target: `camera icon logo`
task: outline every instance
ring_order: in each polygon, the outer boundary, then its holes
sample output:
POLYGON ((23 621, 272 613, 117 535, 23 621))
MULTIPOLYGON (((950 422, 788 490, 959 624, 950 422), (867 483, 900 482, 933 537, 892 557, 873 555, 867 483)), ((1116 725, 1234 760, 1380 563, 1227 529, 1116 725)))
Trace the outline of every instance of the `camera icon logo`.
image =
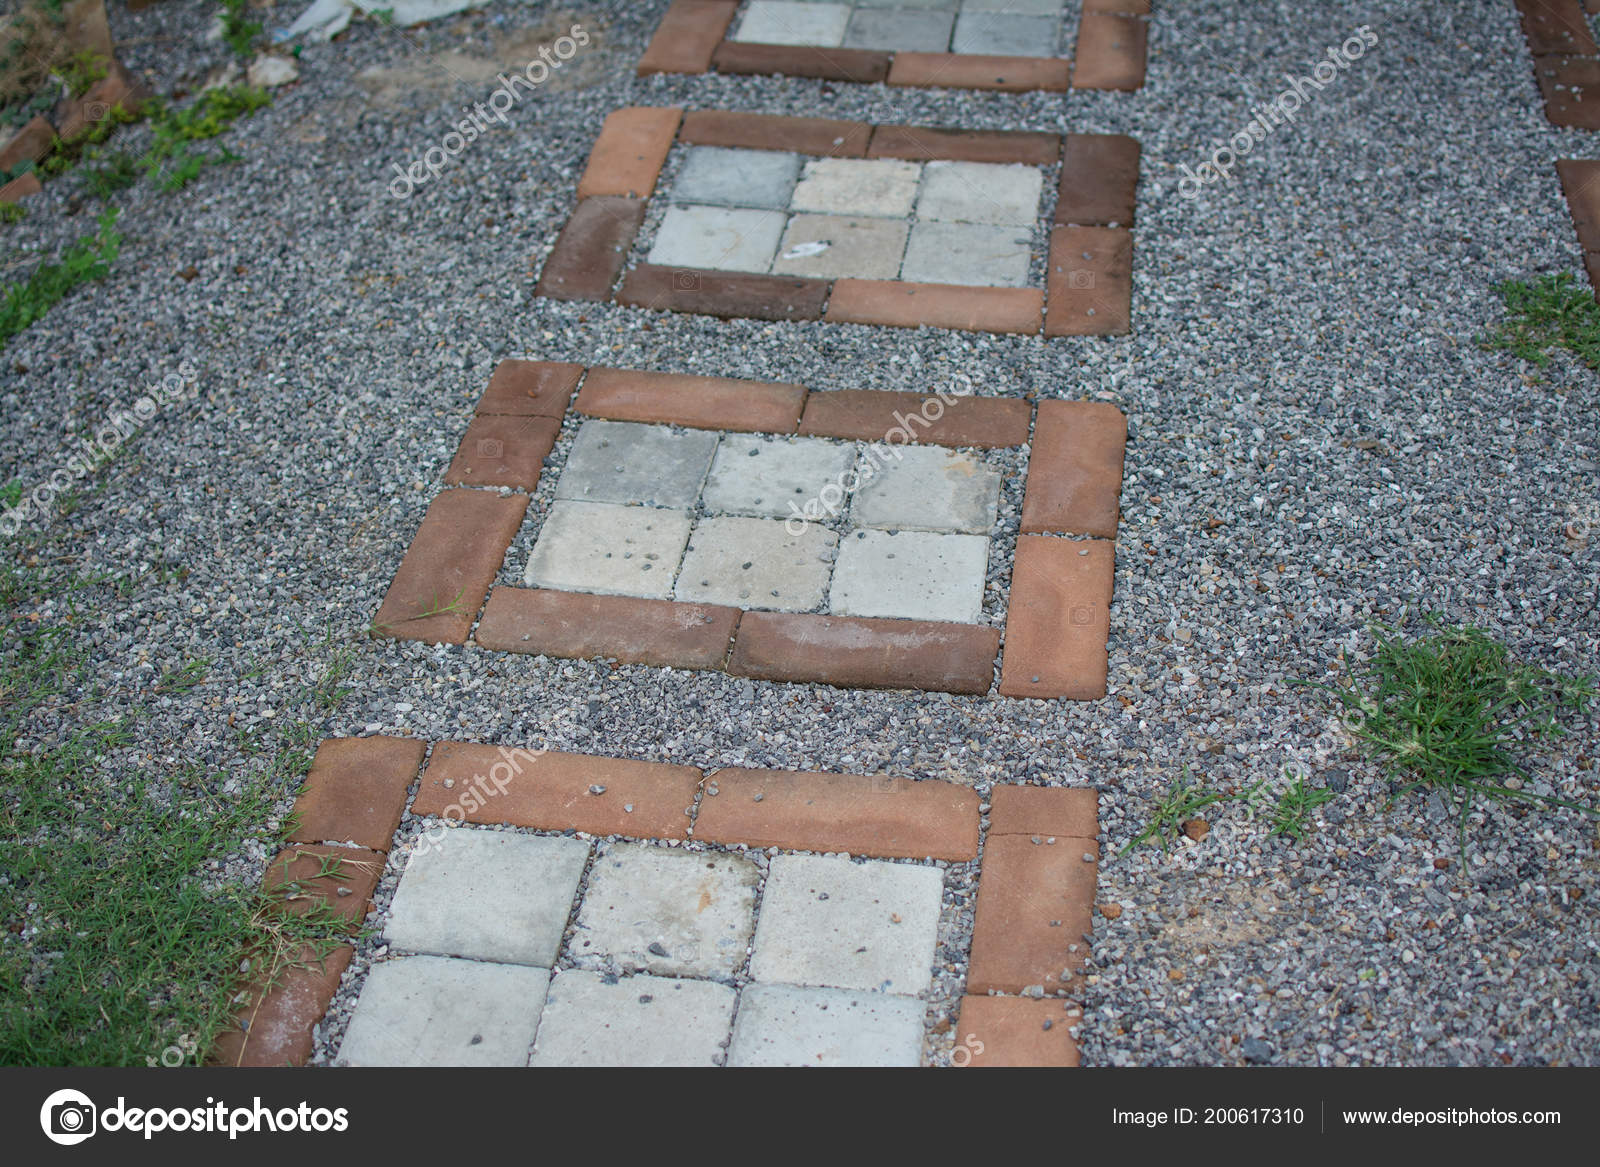
POLYGON ((93 1136, 97 1129, 97 1107, 84 1093, 70 1089, 63 1089, 50 1094, 43 1103, 40 1113, 41 1126, 47 1138, 59 1145, 75 1145, 93 1136))
POLYGON ((1077 290, 1092 290, 1095 286, 1095 274, 1093 270, 1080 269, 1067 271, 1067 288, 1077 290))
POLYGON ((479 456, 491 459, 498 459, 504 457, 504 443, 502 439, 485 438, 477 440, 477 452, 479 456))
POLYGON ((701 272, 689 270, 675 270, 673 274, 673 289, 679 291, 699 291, 701 287, 701 272))

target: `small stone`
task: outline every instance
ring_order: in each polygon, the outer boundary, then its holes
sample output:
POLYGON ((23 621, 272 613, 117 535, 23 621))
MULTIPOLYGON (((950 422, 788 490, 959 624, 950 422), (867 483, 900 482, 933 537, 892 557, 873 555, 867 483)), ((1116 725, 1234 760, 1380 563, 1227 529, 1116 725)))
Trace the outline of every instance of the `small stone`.
POLYGON ((250 65, 246 75, 249 85, 261 88, 274 88, 296 81, 299 76, 298 66, 292 58, 267 54, 263 54, 250 65))
POLYGON ((1122 907, 1119 903, 1111 902, 1100 905, 1099 910, 1101 915, 1107 919, 1116 919, 1120 917, 1122 913, 1122 907))
POLYGON ((589 793, 592 795, 603 795, 607 789, 604 785, 594 784, 589 787, 589 793))
POLYGON ((668 951, 662 946, 660 942, 651 942, 648 946, 648 952, 659 957, 665 957, 669 956, 668 951))
POLYGON ((1257 1038, 1246 1038, 1242 1044, 1241 1050, 1246 1061, 1253 1064, 1264 1064, 1270 1062, 1275 1053, 1274 1048, 1264 1040, 1257 1038))
POLYGON ((1186 821, 1183 825, 1184 834, 1193 841, 1198 842, 1203 841, 1208 834, 1210 829, 1208 821, 1197 818, 1186 821))

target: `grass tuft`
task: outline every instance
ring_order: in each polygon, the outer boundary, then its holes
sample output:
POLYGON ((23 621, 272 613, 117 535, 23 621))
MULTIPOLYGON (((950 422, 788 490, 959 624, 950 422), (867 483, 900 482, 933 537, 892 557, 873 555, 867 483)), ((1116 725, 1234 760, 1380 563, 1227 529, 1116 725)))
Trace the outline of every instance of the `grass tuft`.
POLYGON ((1576 282, 1573 274, 1565 272, 1528 281, 1508 281, 1496 286, 1509 315, 1479 342, 1488 351, 1507 351, 1542 368, 1549 363, 1551 349, 1562 348, 1571 352, 1590 369, 1600 368, 1600 307, 1592 291, 1576 282))
POLYGON ((115 228, 117 210, 108 207, 100 217, 98 234, 81 238, 65 250, 59 263, 40 265, 26 281, 8 288, 0 297, 0 351, 13 338, 32 324, 79 285, 104 278, 120 250, 122 238, 115 228))

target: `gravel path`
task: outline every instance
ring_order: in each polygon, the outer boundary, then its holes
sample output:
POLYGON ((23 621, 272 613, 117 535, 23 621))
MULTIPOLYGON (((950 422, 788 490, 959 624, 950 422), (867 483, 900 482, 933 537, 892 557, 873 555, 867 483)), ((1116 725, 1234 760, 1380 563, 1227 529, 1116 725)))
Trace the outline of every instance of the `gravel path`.
MULTIPOLYGON (((1099 921, 1083 1043, 1089 1064, 1593 1064, 1600 1041, 1597 832, 1577 814, 1495 810, 1469 834, 1469 882, 1460 880, 1454 824, 1443 806, 1413 799, 1386 811, 1387 783, 1336 740, 1323 703, 1296 681, 1334 679, 1372 621, 1430 609, 1485 626, 1554 668, 1600 671, 1596 534, 1574 541, 1562 529, 1593 508, 1600 435, 1594 376, 1562 357, 1537 382, 1519 362, 1473 343, 1499 312, 1496 281, 1582 265, 1553 162, 1594 145, 1545 123, 1511 5, 1197 0, 1156 14, 1148 86, 1136 95, 1007 96, 736 78, 633 78, 632 67, 663 7, 614 1, 562 7, 508 4, 406 35, 368 24, 302 55, 302 80, 225 139, 245 159, 172 196, 139 187, 122 199, 126 244, 111 279, 62 303, 0 355, 0 479, 37 483, 67 456, 71 435, 191 360, 201 396, 160 416, 96 477, 98 492, 19 551, 42 562, 148 577, 129 605, 89 615, 102 682, 138 688, 195 657, 217 656, 208 684, 170 699, 106 774, 179 756, 237 770, 240 728, 276 745, 287 693, 325 657, 324 635, 356 645, 355 693, 316 727, 320 735, 410 732, 703 763, 1096 785, 1107 838, 1100 897, 1122 913, 1099 921), (365 632, 496 360, 511 355, 801 382, 813 387, 924 390, 959 376, 986 391, 1114 400, 1131 421, 1107 700, 1077 705, 834 690, 366 640, 365 632), (531 265, 552 242, 603 114, 622 104, 675 104, 981 127, 1133 133, 1144 145, 1131 338, 1058 340, 689 318, 532 299, 531 265), (421 155, 492 82, 447 86, 436 53, 475 55, 531 24, 545 44, 577 22, 596 43, 407 201, 386 194, 392 164, 421 155), (1219 785, 1281 779, 1290 762, 1345 790, 1304 845, 1273 841, 1240 810, 1220 813, 1202 843, 1113 857, 1183 767, 1219 785), (1285 85, 1366 23, 1379 42, 1198 199, 1179 197, 1180 164, 1197 166, 1285 85)), ((171 0, 112 20, 130 66, 153 70, 162 89, 195 84, 225 51, 201 39, 211 4, 171 0)), ((90 228, 98 207, 71 178, 53 183, 3 235, 5 280, 90 228)), ((1534 790, 1595 798, 1594 723, 1541 762, 1534 790)), ((236 873, 255 879, 261 856, 242 856, 236 873)))

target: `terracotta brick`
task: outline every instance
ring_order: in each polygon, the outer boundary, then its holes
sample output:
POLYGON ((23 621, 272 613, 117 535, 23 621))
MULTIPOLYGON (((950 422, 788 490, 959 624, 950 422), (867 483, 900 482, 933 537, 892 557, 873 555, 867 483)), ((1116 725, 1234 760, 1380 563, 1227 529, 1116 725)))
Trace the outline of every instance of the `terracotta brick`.
POLYGON ((1591 15, 1600 15, 1600 0, 1585 0, 1585 11, 1591 15))
POLYGON ((1048 995, 1073 986, 1087 956, 1098 863, 1084 861, 1084 854, 1098 855, 1097 845, 1091 840, 1058 838, 1054 845, 1025 835, 991 835, 985 843, 976 902, 967 987, 969 994, 1019 993, 1031 986, 1042 986, 1048 995))
POLYGON ((1600 160, 1563 159, 1557 162, 1558 171, 1581 246, 1587 251, 1600 251, 1600 160))
POLYGON ((1523 30, 1531 52, 1537 55, 1556 54, 1594 57, 1600 52, 1589 29, 1579 0, 1515 0, 1521 16, 1523 30))
POLYGON ((932 858, 963 862, 976 857, 979 836, 978 797, 972 790, 949 782, 887 777, 727 768, 716 771, 708 781, 693 832, 699 841, 892 858, 932 858))
POLYGON ((1034 535, 1021 535, 1017 541, 1006 626, 1006 644, 999 693, 1004 696, 1090 700, 1102 698, 1106 694, 1109 611, 1114 575, 1114 547, 1105 540, 1078 541, 1034 535))
POLYGON ((713 52, 721 41, 738 7, 738 0, 673 0, 636 67, 636 75, 643 76, 658 73, 704 74, 710 67, 713 52))
POLYGON ((94 83, 81 97, 67 100, 56 110, 56 131, 62 139, 71 140, 90 130, 114 109, 120 108, 129 114, 137 114, 154 91, 132 75, 120 62, 112 61, 107 76, 94 83))
POLYGON ((424 743, 415 739, 388 737, 326 739, 319 746, 303 788, 293 808, 298 827, 290 837, 291 842, 321 843, 352 842, 369 849, 387 852, 400 822, 410 784, 416 779, 425 751, 424 743))
POLYGON ((1021 523, 1021 532, 1091 535, 1113 540, 1116 536, 1120 512, 1119 507, 1127 423, 1119 408, 1106 402, 1071 402, 1041 401, 1033 435, 1021 523))
POLYGON ((801 385, 597 367, 589 372, 575 406, 580 413, 610 419, 723 430, 786 433, 795 433, 807 393, 801 385))
POLYGON ((562 423, 554 418, 488 415, 473 418, 443 481, 448 485, 508 487, 531 492, 537 485, 545 458, 552 448, 562 423))
POLYGON ((586 755, 443 741, 436 746, 412 808, 414 814, 488 824, 506 824, 544 830, 576 830, 598 835, 624 835, 639 838, 687 838, 690 825, 689 814, 702 773, 694 767, 586 755))
POLYGON ((1585 252, 1585 269, 1590 281, 1591 289, 1595 291, 1597 300, 1600 300, 1600 252, 1585 252))
POLYGON ((990 790, 989 837, 1009 834, 1094 840, 1098 836, 1097 795, 1093 789, 999 784, 990 790))
POLYGON ((678 269, 642 264, 627 274, 615 301, 622 305, 656 310, 686 312, 725 318, 750 318, 768 320, 820 320, 830 287, 828 281, 772 275, 726 273, 691 269, 678 269))
POLYGON ((1585 129, 1600 129, 1600 59, 1557 56, 1535 57, 1535 73, 1546 102, 1546 115, 1549 121, 1558 126, 1585 129))
POLYGON ((827 321, 904 327, 938 327, 1002 333, 1035 334, 1040 331, 1044 297, 1040 289, 926 284, 899 281, 846 278, 835 281, 825 317, 827 321))
POLYGON ((646 199, 653 193, 656 180, 678 129, 683 112, 676 108, 630 107, 611 112, 606 118, 576 192, 580 200, 597 195, 625 196, 646 199))
POLYGON ((880 125, 874 127, 866 156, 908 159, 917 161, 942 160, 1049 165, 1057 161, 1060 154, 1060 138, 1057 134, 1023 131, 979 131, 903 125, 880 125))
POLYGON ((571 659, 607 658, 619 663, 694 669, 722 668, 740 614, 739 609, 664 600, 521 588, 497 587, 491 595, 476 637, 477 643, 488 649, 571 659))
POLYGON ((1126 334, 1131 329, 1131 301, 1132 233, 1124 228, 1094 227, 1053 227, 1047 266, 1047 303, 1044 327, 1045 336, 1126 334))
POLYGON ((1064 92, 1070 88, 1070 63, 1063 59, 932 52, 897 52, 886 78, 889 85, 981 89, 1015 92, 1037 91, 1064 92))
POLYGON ((872 129, 869 124, 832 119, 780 116, 719 111, 692 111, 685 114, 679 140, 689 144, 793 151, 802 154, 824 157, 865 157, 872 129))
POLYGON ((1137 16, 1115 13, 1086 11, 1081 16, 1078 32, 1072 85, 1078 89, 1136 90, 1145 83, 1148 24, 1137 16))
POLYGON ((304 915, 324 905, 352 931, 360 925, 366 914, 378 881, 384 870, 386 856, 374 850, 310 844, 302 844, 282 850, 269 864, 263 882, 263 891, 282 900, 285 911, 295 915, 304 915))
POLYGON ((1080 1063, 1079 1048, 1070 1031, 1083 1020, 1080 1011, 1060 1000, 994 996, 964 996, 957 1024, 954 1061, 969 1068, 1000 1067, 1077 1067, 1080 1063))
POLYGON ((447 489, 435 498, 405 555, 375 619, 375 630, 384 635, 430 643, 464 643, 521 522, 529 500, 525 494, 503 496, 483 490, 447 489))
POLYGON ((629 249, 642 222, 647 204, 645 200, 610 196, 597 196, 581 200, 561 232, 543 267, 535 293, 553 299, 603 302, 609 300, 612 289, 625 264, 629 249))
POLYGON ((716 69, 721 73, 751 75, 780 75, 865 84, 881 82, 891 74, 891 53, 874 50, 725 41, 715 50, 714 61, 716 69))
POLYGON ((1141 147, 1138 141, 1125 135, 1099 134, 1067 134, 1064 139, 1061 174, 1054 222, 1063 225, 1132 227, 1134 223, 1136 191, 1140 167, 1141 147))
POLYGON ((42 116, 35 116, 18 131, 0 152, 0 172, 8 171, 24 161, 39 161, 51 149, 56 137, 55 131, 50 122, 42 116))
POLYGON ((42 186, 36 174, 31 171, 0 186, 0 203, 17 203, 23 199, 40 193, 42 186))
POLYGON ((498 364, 477 407, 477 414, 562 418, 585 369, 579 364, 513 360, 507 359, 498 364))
POLYGON ((840 390, 809 393, 799 427, 800 434, 872 442, 900 442, 906 433, 911 443, 958 447, 1003 448, 1027 443, 1032 410, 1026 400, 969 396, 946 398, 914 393, 867 390, 840 390))
POLYGON ((314 1027, 321 1021, 339 988, 340 980, 353 954, 353 948, 342 944, 320 957, 314 944, 306 942, 294 954, 292 963, 278 972, 270 986, 257 981, 249 985, 247 1003, 239 1010, 234 1023, 218 1035, 208 1061, 217 1065, 245 1067, 302 1066, 313 1054, 314 1027))
POLYGON ((775 681, 816 682, 847 688, 892 688, 979 694, 988 693, 999 642, 997 630, 983 626, 877 618, 852 618, 813 614, 746 612, 740 621, 728 670, 731 674, 775 681))
POLYGON ((1138 15, 1149 15, 1151 11, 1151 0, 1082 0, 1082 12, 1111 12, 1138 15))

